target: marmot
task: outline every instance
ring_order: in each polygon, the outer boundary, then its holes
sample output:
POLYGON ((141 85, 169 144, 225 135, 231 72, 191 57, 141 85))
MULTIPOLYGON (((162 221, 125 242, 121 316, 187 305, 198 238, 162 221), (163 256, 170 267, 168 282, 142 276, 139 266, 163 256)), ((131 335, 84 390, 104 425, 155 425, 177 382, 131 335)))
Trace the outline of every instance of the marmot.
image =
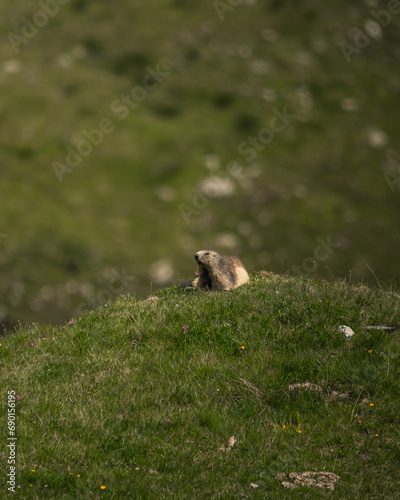
POLYGON ((194 281, 187 283, 182 283, 182 287, 192 287, 203 290, 232 290, 250 281, 247 272, 239 258, 231 255, 220 255, 218 252, 210 250, 201 250, 196 253, 194 257, 198 265, 198 276, 194 281))

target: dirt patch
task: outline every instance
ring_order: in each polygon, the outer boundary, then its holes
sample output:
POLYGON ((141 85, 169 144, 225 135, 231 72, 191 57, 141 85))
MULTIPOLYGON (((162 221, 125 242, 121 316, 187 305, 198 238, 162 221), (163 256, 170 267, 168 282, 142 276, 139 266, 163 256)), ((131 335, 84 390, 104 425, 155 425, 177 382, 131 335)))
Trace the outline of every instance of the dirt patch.
POLYGON ((326 400, 327 402, 336 401, 344 401, 350 399, 350 395, 348 392, 340 393, 336 391, 332 391, 326 396, 326 400))
MULTIPOLYGON (((295 390, 305 390, 309 392, 316 392, 322 394, 324 393, 324 389, 320 386, 309 382, 303 383, 297 383, 289 385, 288 389, 292 391, 295 390)), ((348 392, 340 393, 337 391, 330 391, 325 397, 327 402, 340 401, 344 401, 350 399, 350 395, 348 392)))
POLYGON ((288 475, 285 473, 278 474, 275 478, 280 480, 284 479, 281 483, 285 489, 293 489, 302 486, 325 488, 333 492, 336 483, 340 478, 339 476, 333 473, 324 471, 318 472, 307 471, 301 473, 297 472, 293 472, 288 475))
POLYGON ((310 392, 317 392, 321 393, 323 392, 323 388, 319 385, 307 382, 305 383, 298 383, 292 384, 288 386, 289 390, 293 390, 302 389, 306 390, 310 392))

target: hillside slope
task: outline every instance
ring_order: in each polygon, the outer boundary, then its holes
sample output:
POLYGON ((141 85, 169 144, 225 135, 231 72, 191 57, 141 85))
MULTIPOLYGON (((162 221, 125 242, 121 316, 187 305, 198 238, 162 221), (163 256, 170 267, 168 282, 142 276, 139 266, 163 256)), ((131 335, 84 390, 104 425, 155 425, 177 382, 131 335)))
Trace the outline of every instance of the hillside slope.
MULTIPOLYGON (((4 397, 15 410, 16 464, 16 490, 25 499, 143 498, 156 499, 252 498, 331 498, 330 489, 303 485, 293 491, 284 489, 281 482, 294 483, 293 473, 324 472, 332 474, 335 498, 397 498, 400 494, 400 436, 398 427, 400 375, 400 295, 340 281, 327 282, 262 273, 252 276, 249 284, 231 292, 202 292, 169 288, 142 302, 125 295, 64 326, 35 325, 4 338, 1 344, 1 383, 4 397), (337 330, 339 325, 349 325, 355 333, 349 340, 337 330), (396 330, 374 330, 367 327, 386 325, 396 330)), ((4 472, 9 473, 5 446, 0 451, 4 472)), ((7 403, 3 401, 0 420, 7 421, 7 403)), ((6 425, 2 425, 2 438, 8 438, 6 425)), ((6 488, 5 474, 0 488, 6 488)))
POLYGON ((376 16, 397 2, 366 0, 362 2, 303 0, 244 1, 223 11, 215 7, 229 2, 183 0, 51 1, 24 0, 0 5, 0 164, 1 168, 0 253, 0 324, 5 321, 49 321, 61 323, 79 311, 95 308, 113 293, 115 272, 133 278, 116 283, 121 293, 145 297, 154 288, 169 286, 193 275, 193 253, 203 247, 240 255, 249 270, 265 269, 281 273, 295 265, 301 274, 324 276, 326 264, 335 276, 371 276, 367 264, 383 282, 398 277, 400 182, 398 109, 400 82, 398 71, 400 15, 376 16), (332 242, 327 259, 312 261, 320 240, 332 242), (44 25, 16 47, 11 41, 28 33, 32 21, 44 25), (49 4, 59 8, 46 22, 42 6, 49 4))

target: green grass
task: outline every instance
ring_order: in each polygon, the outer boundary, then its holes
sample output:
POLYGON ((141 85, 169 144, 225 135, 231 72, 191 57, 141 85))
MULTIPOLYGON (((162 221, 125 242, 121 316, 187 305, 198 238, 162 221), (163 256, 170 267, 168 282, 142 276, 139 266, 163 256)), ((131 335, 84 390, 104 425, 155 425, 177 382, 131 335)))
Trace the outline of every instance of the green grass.
MULTIPOLYGON (((142 301, 126 295, 65 326, 38 325, 20 329, 1 341, 2 439, 6 438, 7 391, 14 390, 18 396, 16 418, 17 453, 16 451, 18 497, 38 499, 135 498, 161 499, 248 498, 331 498, 330 491, 307 487, 286 491, 275 477, 282 472, 329 471, 341 476, 335 488, 335 498, 398 498, 400 494, 400 434, 398 429, 400 350, 398 331, 370 331, 364 327, 374 325, 400 326, 400 300, 389 290, 372 290, 363 285, 334 281, 328 282, 262 273, 251 276, 251 283, 231 292, 201 292, 171 288, 158 292, 155 298, 142 301), (291 390, 288 385, 308 382, 319 385, 323 391, 291 390), (349 340, 336 331, 342 323, 352 327, 356 334, 349 340), (226 449, 232 435, 236 441, 231 449, 226 449)), ((2 470, 8 473, 6 445, 0 451, 2 470)))

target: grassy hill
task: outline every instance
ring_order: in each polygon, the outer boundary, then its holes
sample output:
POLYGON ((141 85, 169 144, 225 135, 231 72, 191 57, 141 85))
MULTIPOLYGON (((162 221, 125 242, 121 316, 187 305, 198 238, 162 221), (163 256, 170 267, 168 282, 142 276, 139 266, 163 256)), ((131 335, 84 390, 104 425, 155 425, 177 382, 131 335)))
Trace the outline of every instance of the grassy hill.
POLYGON ((0 321, 64 321, 79 311, 92 309, 123 292, 143 297, 156 289, 193 276, 193 253, 203 247, 240 255, 250 270, 266 269, 281 273, 295 265, 303 275, 326 274, 325 264, 336 277, 371 275, 368 265, 383 282, 399 277, 399 162, 398 105, 400 82, 398 75, 400 16, 379 14, 388 9, 388 2, 363 2, 358 5, 338 0, 325 4, 314 0, 260 1, 227 2, 179 0, 96 2, 77 0, 59 3, 29 1, 4 3, 0 9, 1 166, 0 257, 2 276, 0 287, 0 321), (314 258, 318 238, 332 243, 330 258, 320 262, 314 258), (115 273, 132 277, 118 281, 115 273))
MULTIPOLYGON (((398 428, 400 352, 398 329, 400 325, 400 298, 390 290, 372 290, 363 285, 338 281, 331 282, 261 273, 251 277, 251 283, 231 292, 199 292, 170 287, 143 301, 125 295, 64 326, 35 325, 6 337, 1 343, 1 376, 3 391, 1 413, 3 443, 7 436, 7 390, 15 400, 16 488, 20 498, 32 499, 131 498, 165 499, 244 498, 331 498, 332 492, 325 487, 302 486, 288 491, 281 483, 292 483, 305 472, 333 473, 335 498, 398 498, 400 494, 400 437, 398 428), (348 325, 355 333, 351 339, 338 331, 338 325, 348 325), (370 326, 391 326, 396 330, 373 330, 370 326)), ((4 445, 0 452, 3 472, 8 473, 7 452, 4 445)), ((3 474, 1 489, 5 492, 6 480, 3 474)))

